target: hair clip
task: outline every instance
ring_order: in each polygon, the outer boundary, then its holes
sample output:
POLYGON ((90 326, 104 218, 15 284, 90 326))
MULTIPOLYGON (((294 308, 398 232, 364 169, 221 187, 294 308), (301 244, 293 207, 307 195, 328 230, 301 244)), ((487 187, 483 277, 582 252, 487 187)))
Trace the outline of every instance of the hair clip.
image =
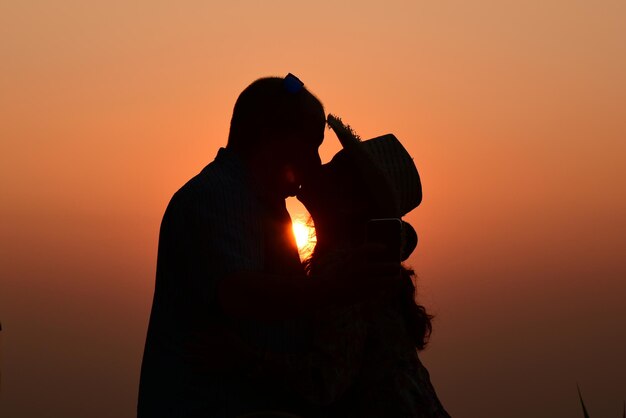
POLYGON ((303 82, 297 77, 291 73, 287 73, 289 74, 284 78, 283 83, 285 90, 289 93, 294 94, 300 92, 304 87, 303 82))

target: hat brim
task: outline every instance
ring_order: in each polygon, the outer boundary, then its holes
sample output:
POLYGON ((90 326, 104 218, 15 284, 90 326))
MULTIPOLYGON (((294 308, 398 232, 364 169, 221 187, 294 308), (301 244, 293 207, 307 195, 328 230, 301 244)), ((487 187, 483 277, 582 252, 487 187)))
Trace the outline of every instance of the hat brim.
POLYGON ((405 261, 412 254, 416 247, 418 242, 418 236, 415 230, 412 225, 402 220, 401 250, 401 261, 405 261))

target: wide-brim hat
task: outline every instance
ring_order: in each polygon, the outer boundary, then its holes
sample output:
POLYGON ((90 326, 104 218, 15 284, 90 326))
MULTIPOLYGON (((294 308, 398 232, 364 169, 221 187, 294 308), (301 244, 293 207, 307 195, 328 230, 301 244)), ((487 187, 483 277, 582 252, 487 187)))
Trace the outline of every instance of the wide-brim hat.
MULTIPOLYGON (((346 153, 358 170, 362 180, 366 186, 369 194, 381 211, 379 217, 392 217, 401 218, 419 205, 422 199, 422 188, 419 173, 413 159, 405 148, 392 133, 362 141, 356 133, 337 116, 329 114, 327 120, 329 127, 334 131, 343 147, 339 154, 346 153)), ((402 260, 406 259, 414 249, 417 244, 417 235, 411 225, 403 221, 403 239, 402 260)))
POLYGON ((394 213, 389 215, 401 218, 419 205, 422 199, 422 189, 420 177, 413 159, 405 148, 392 133, 362 141, 356 133, 336 116, 329 113, 327 120, 329 127, 334 131, 343 147, 343 152, 348 153, 359 169, 368 185, 372 190, 373 198, 380 200, 386 199, 392 201, 394 213))

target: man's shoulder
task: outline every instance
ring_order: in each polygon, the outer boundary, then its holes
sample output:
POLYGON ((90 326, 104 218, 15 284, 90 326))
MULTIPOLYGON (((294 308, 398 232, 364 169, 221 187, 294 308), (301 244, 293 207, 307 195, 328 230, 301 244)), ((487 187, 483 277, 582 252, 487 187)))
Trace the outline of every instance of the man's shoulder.
POLYGON ((236 168, 227 165, 216 159, 208 164, 197 174, 185 183, 173 196, 168 207, 176 207, 181 206, 186 207, 193 206, 203 209, 228 210, 234 206, 250 206, 256 199, 244 179, 243 173, 238 172, 236 168))

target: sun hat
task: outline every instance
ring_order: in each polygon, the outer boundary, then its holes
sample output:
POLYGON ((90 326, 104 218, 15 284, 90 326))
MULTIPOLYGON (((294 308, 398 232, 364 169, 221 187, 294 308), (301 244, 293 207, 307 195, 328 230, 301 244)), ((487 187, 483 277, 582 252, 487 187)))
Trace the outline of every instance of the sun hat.
POLYGON ((392 133, 367 140, 361 141, 359 137, 349 126, 344 124, 339 117, 329 114, 327 120, 329 127, 334 131, 343 147, 344 152, 348 153, 358 166, 366 181, 372 181, 367 185, 375 188, 374 197, 380 199, 391 197, 395 212, 391 215, 400 218, 418 206, 422 199, 422 188, 419 173, 411 156, 397 138, 392 133))
MULTIPOLYGON (((348 154, 359 171, 362 181, 366 185, 370 195, 381 210, 382 216, 401 218, 419 205, 422 199, 422 190, 420 177, 412 157, 396 137, 392 133, 362 141, 349 125, 344 124, 341 119, 333 114, 328 114, 327 121, 329 127, 334 131, 343 147, 338 154, 343 153, 348 154)), ((414 249, 418 241, 416 232, 411 225, 402 220, 403 225, 402 240, 402 260, 406 259, 414 249)))

